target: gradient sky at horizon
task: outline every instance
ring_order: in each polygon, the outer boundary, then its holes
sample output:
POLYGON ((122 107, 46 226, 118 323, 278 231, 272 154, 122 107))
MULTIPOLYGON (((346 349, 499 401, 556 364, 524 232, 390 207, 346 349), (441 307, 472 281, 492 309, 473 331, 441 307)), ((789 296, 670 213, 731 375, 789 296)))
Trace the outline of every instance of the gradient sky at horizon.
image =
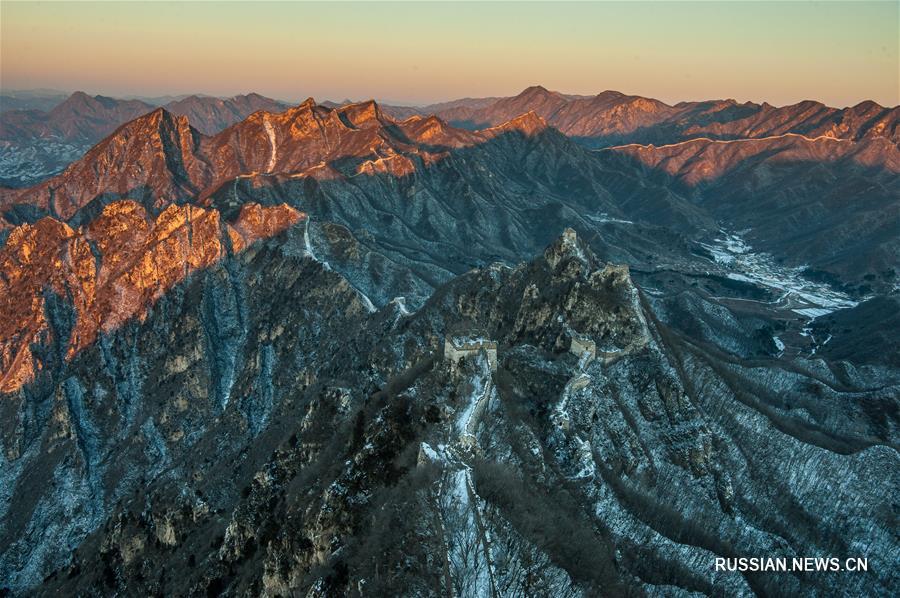
POLYGON ((0 89, 51 88, 119 96, 200 93, 223 96, 254 91, 284 100, 370 98, 403 103, 423 103, 457 98, 515 94, 533 83, 566 93, 591 94, 608 89, 658 98, 668 102, 720 98, 787 104, 810 98, 840 107, 868 99, 890 106, 900 104, 900 10, 898 2, 734 2, 418 3, 106 2, 18 2, 0 1, 0 89))

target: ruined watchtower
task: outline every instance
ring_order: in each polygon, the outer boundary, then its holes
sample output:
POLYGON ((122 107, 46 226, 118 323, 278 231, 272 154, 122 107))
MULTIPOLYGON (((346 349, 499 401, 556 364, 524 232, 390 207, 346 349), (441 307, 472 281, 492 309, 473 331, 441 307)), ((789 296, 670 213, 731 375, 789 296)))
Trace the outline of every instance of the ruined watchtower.
POLYGON ((457 337, 446 337, 444 347, 444 359, 450 363, 451 371, 455 371, 458 367, 460 361, 464 358, 476 358, 481 351, 485 352, 490 368, 493 373, 497 368, 497 343, 493 341, 481 338, 457 337))
POLYGON ((576 334, 571 335, 571 343, 569 349, 569 351, 578 357, 585 365, 595 359, 596 355, 596 345, 594 340, 576 334))

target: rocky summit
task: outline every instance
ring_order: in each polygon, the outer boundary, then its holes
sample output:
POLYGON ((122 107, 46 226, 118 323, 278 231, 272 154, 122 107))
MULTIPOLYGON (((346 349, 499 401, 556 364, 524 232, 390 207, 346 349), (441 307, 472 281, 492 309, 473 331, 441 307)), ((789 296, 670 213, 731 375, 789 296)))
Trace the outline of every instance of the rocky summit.
POLYGON ((896 494, 900 483, 900 347, 896 339, 900 168, 894 110, 868 103, 838 111, 813 102, 781 108, 724 101, 670 104, 615 92, 575 97, 534 86, 511 98, 485 98, 403 109, 373 101, 284 105, 254 94, 225 99, 192 96, 132 117, 110 99, 73 96, 65 109, 127 116, 66 168, 29 186, 0 188, 0 595, 481 596, 895 595, 899 592, 896 494), (718 566, 758 558, 791 564, 808 558, 865 559, 867 571, 718 566))

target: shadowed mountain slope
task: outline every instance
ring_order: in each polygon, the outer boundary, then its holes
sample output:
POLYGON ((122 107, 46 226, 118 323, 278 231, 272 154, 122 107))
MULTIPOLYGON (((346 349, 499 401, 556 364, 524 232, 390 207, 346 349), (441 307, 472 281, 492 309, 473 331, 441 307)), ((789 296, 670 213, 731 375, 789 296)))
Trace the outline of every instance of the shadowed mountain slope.
POLYGON ((504 593, 590 596, 605 593, 702 592, 707 594, 816 593, 840 588, 851 593, 884 593, 897 587, 891 568, 890 489, 896 485, 896 380, 874 390, 841 380, 826 368, 798 369, 767 361, 734 364, 656 320, 625 268, 599 262, 571 230, 533 260, 511 269, 498 265, 466 273, 441 288, 414 314, 395 301, 372 313, 350 283, 304 250, 304 236, 296 228, 192 276, 166 295, 143 321, 134 321, 74 358, 64 371, 46 370, 38 393, 15 393, 0 402, 5 426, 17 410, 34 415, 4 437, 4 455, 18 455, 12 476, 16 489, 4 520, 1 566, 17 588, 34 587, 38 594, 66 591, 349 594, 395 592, 424 595, 471 594, 490 587, 504 593), (716 572, 710 564, 717 556, 848 554, 863 540, 870 547, 868 575, 716 572), (452 363, 443 343, 449 337, 495 341, 496 370, 485 350, 452 363), (58 485, 39 484, 29 471, 53 471, 58 485), (574 337, 595 347, 594 358, 571 344, 574 337))

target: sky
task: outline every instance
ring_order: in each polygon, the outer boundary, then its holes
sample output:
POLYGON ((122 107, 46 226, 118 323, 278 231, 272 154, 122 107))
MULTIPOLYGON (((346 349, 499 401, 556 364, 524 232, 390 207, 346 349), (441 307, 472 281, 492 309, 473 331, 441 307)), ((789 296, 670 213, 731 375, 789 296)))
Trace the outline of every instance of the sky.
POLYGON ((48 88, 117 96, 203 93, 222 96, 253 92, 289 101, 374 98, 399 103, 425 103, 464 97, 512 95, 535 83, 564 93, 593 94, 609 89, 657 98, 667 102, 730 98, 783 105, 811 98, 840 107, 871 99, 888 106, 900 105, 900 3, 895 1, 807 2, 493 2, 489 3, 335 2, 46 2, 1 0, 0 5, 0 90, 48 88))

